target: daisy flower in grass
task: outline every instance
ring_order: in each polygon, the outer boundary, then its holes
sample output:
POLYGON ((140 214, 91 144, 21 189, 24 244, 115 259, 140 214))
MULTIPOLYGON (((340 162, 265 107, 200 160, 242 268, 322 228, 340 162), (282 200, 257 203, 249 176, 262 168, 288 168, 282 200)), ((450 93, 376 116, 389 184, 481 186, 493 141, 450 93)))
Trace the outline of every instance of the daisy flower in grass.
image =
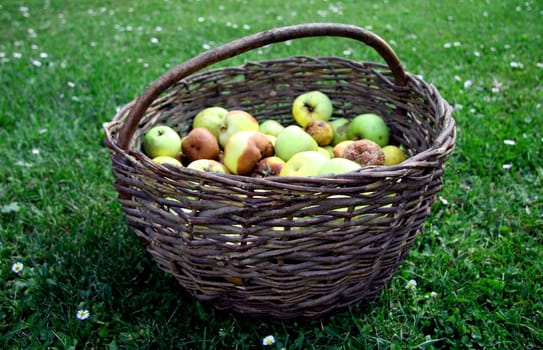
POLYGON ((262 344, 265 346, 269 346, 274 344, 275 342, 275 337, 274 339, 273 335, 269 335, 264 338, 263 339, 262 344))
POLYGON ((405 287, 405 289, 414 290, 415 290, 417 286, 417 282, 413 279, 412 279, 408 281, 405 287))
POLYGON ((22 271, 24 267, 23 263, 19 262, 17 262, 12 265, 12 272, 18 274, 22 271))
POLYGON ((81 320, 85 320, 90 316, 90 312, 87 310, 78 310, 76 314, 77 319, 81 320))

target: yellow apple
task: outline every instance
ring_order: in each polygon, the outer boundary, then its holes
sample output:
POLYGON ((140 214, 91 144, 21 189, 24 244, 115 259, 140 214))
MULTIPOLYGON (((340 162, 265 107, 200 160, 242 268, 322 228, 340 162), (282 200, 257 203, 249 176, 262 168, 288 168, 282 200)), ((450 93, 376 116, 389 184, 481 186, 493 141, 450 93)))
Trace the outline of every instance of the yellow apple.
POLYGON ((225 165, 215 160, 209 159, 199 159, 193 161, 187 165, 187 168, 195 169, 197 170, 222 174, 228 174, 229 172, 225 165))
POLYGON ((160 156, 153 158, 153 161, 160 164, 170 164, 182 167, 182 163, 180 161, 173 157, 167 156, 160 156))
POLYGON ((224 148, 230 136, 237 132, 242 131, 259 131, 259 124, 257 120, 250 114, 244 111, 240 110, 232 110, 225 115, 224 120, 219 132, 219 142, 220 146, 224 148))
POLYGON ((391 165, 395 165, 400 163, 406 160, 407 156, 403 150, 397 146, 393 145, 388 145, 381 148, 384 154, 385 158, 384 165, 388 166, 391 165))
POLYGON ((320 91, 311 91, 302 94, 296 97, 293 102, 292 109, 292 114, 297 123, 303 128, 312 120, 321 120, 328 121, 333 112, 333 107, 332 103, 327 95, 320 91))

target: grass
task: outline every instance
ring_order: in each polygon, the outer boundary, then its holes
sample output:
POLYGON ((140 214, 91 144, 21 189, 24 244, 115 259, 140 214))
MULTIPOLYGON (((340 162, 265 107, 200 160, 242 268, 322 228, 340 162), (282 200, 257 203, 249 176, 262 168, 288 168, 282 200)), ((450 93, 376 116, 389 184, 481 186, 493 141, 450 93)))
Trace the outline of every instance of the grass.
MULTIPOLYGON (((543 240, 543 173, 541 152, 543 141, 543 5, 537 1, 342 1, 299 0, 276 6, 268 1, 74 1, 5 0, 0 8, 0 258, 0 347, 11 349, 217 349, 260 349, 264 337, 272 334, 277 342, 270 348, 305 349, 420 349, 445 348, 534 349, 543 347, 543 240), (169 276, 161 272, 126 225, 115 196, 109 156, 103 144, 102 123, 110 120, 118 107, 138 96, 147 84, 169 68, 209 48, 270 27, 312 21, 331 21, 355 24, 372 30, 390 42, 409 72, 419 74, 435 85, 454 108, 458 129, 457 147, 447 164, 445 184, 425 228, 404 264, 374 303, 363 309, 355 308, 321 320, 306 322, 254 321, 238 315, 219 312, 194 300, 169 276), (89 319, 79 320, 76 316, 77 310, 89 310, 89 319), (25 265, 19 273, 12 272, 12 265, 19 262, 25 265), (405 289, 408 280, 417 281, 416 290, 405 289)), ((218 64, 225 65, 298 54, 343 56, 363 60, 380 60, 375 54, 354 41, 325 39, 273 45, 218 64)))

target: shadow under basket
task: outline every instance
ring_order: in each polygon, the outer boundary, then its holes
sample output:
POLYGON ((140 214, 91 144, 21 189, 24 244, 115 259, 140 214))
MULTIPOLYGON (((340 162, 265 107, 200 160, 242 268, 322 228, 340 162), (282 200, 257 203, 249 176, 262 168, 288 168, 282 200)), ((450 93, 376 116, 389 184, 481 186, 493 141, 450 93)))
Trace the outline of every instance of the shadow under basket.
POLYGON ((245 37, 206 52, 175 67, 158 78, 139 97, 119 110, 111 122, 105 124, 106 143, 110 151, 116 190, 129 226, 142 239, 160 268, 174 276, 182 287, 199 300, 207 302, 222 310, 230 310, 253 317, 315 319, 376 298, 406 257, 427 217, 441 187, 445 160, 454 148, 456 134, 450 106, 432 85, 404 71, 393 50, 375 34, 355 26, 331 23, 314 23, 277 28, 245 37), (247 111, 260 120, 275 119, 286 125, 293 124, 291 109, 293 98, 310 90, 320 90, 329 96, 334 105, 334 117, 352 118, 359 114, 371 112, 383 116, 391 131, 391 143, 405 147, 410 158, 398 165, 364 167, 357 171, 333 176, 255 178, 244 176, 219 174, 155 163, 140 151, 144 132, 158 124, 169 125, 184 135, 190 130, 194 116, 205 107, 216 106, 247 111), (265 45, 299 38, 329 36, 354 39, 376 50, 386 63, 358 62, 336 57, 294 57, 247 63, 238 67, 203 69, 215 63, 265 45))

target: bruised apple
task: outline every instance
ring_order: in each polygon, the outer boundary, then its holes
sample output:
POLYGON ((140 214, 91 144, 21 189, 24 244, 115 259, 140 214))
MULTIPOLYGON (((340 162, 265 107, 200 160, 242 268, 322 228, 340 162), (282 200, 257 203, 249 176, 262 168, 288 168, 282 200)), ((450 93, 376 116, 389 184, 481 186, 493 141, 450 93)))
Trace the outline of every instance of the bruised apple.
POLYGON ((370 140, 357 140, 350 144, 344 149, 343 154, 343 158, 349 159, 354 161, 363 166, 374 165, 384 165, 385 159, 385 155, 382 150, 380 146, 376 143, 370 140))
POLYGON ((286 162, 282 160, 282 159, 276 156, 271 156, 262 159, 258 162, 255 168, 252 173, 252 177, 259 177, 278 176, 286 162))
POLYGON ((328 122, 320 120, 312 120, 306 125, 305 130, 309 135, 313 137, 319 146, 326 146, 330 144, 334 138, 334 134, 332 126, 328 122))
POLYGON ((183 138, 182 145, 182 154, 192 161, 200 159, 217 159, 220 151, 218 142, 214 135, 207 129, 202 127, 193 129, 183 138))
POLYGON ((228 169, 232 174, 245 175, 251 174, 260 160, 264 158, 272 156, 274 153, 274 148, 270 140, 263 134, 257 131, 240 131, 231 135, 225 146, 223 162, 228 169))
POLYGON ((346 140, 338 143, 338 144, 334 146, 333 150, 332 150, 334 157, 343 157, 343 154, 346 147, 351 144, 355 142, 354 140, 346 140))

